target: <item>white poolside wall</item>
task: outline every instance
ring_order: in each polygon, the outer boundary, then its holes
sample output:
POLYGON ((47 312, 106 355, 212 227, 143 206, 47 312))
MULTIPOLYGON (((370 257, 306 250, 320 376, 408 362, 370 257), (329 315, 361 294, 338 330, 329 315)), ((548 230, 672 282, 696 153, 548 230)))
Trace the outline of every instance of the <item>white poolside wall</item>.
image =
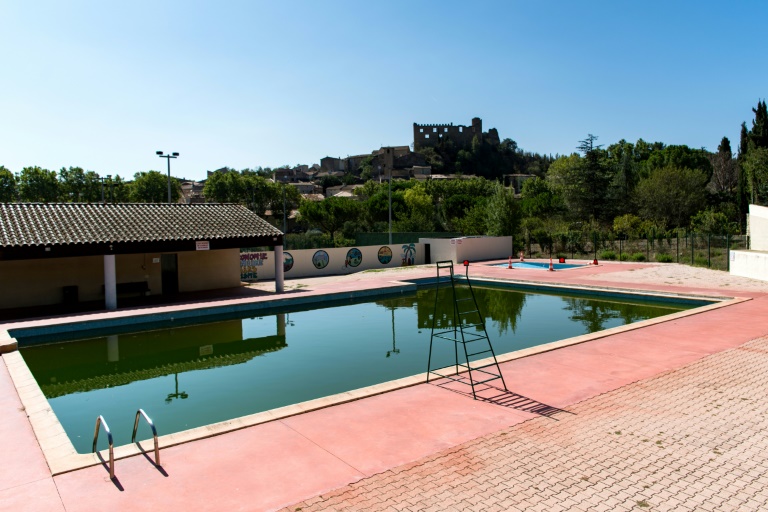
POLYGON ((430 244, 430 258, 432 263, 439 261, 452 261, 457 264, 469 259, 470 262, 495 259, 506 259, 513 255, 513 237, 468 237, 445 239, 419 238, 420 244, 430 244))
POLYGON ((734 275, 768 281, 768 208, 750 204, 749 208, 748 221, 748 233, 750 241, 750 250, 730 251, 730 273, 734 275))
MULTIPOLYGON (((348 253, 352 247, 297 250, 284 250, 284 258, 293 257, 293 266, 284 272, 285 280, 301 277, 314 277, 349 274, 372 269, 395 268, 406 266, 404 262, 405 252, 402 244, 391 244, 393 245, 360 246, 354 247, 362 253, 361 263, 355 267, 345 265, 348 253), (316 268, 313 262, 313 257, 319 251, 325 251, 328 255, 328 265, 321 269, 316 268), (387 263, 382 263, 379 258, 379 251, 385 247, 389 247, 392 252, 392 259, 387 263)), ((274 251, 263 251, 264 258, 256 261, 262 262, 256 267, 258 281, 275 279, 274 256, 274 251)), ((424 245, 420 243, 413 244, 412 265, 424 264, 424 245)))
MULTIPOLYGON (((418 243, 412 244, 413 252, 410 262, 403 262, 406 255, 404 248, 406 244, 363 246, 354 247, 362 253, 361 263, 356 267, 346 265, 347 254, 353 247, 298 250, 286 250, 283 255, 293 257, 293 266, 283 274, 286 280, 303 277, 314 277, 349 274, 365 270, 402 267, 408 265, 420 265, 425 263, 425 245, 430 244, 430 257, 431 263, 448 260, 459 263, 466 259, 472 262, 496 259, 505 259, 512 255, 512 237, 468 237, 464 238, 444 239, 420 238, 418 243), (319 251, 325 251, 328 255, 328 265, 320 270, 313 263, 313 256, 319 251), (392 252, 392 259, 387 263, 381 263, 378 252, 388 246, 392 252)), ((241 267, 247 266, 258 281, 275 279, 274 251, 259 251, 257 257, 248 258, 241 253, 241 267)))

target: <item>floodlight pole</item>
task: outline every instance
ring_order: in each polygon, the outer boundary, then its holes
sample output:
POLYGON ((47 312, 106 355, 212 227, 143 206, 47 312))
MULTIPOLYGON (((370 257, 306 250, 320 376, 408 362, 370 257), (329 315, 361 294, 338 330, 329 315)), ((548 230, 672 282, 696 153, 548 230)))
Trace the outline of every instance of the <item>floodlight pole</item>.
POLYGON ((168 192, 168 204, 171 204, 171 188, 170 165, 170 159, 179 157, 179 152, 173 152, 172 154, 166 155, 161 151, 156 151, 156 153, 159 157, 167 159, 167 172, 168 180, 167 184, 168 192))
POLYGON ((392 195, 391 191, 392 171, 393 170, 389 169, 388 189, 389 215, 389 236, 388 240, 389 245, 392 245, 392 195))

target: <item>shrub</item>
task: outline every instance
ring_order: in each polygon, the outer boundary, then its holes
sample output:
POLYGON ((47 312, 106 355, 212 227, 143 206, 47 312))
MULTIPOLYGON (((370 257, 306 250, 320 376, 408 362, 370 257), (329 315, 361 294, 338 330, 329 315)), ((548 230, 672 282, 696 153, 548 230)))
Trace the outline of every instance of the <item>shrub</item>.
POLYGON ((708 260, 706 257, 697 255, 695 258, 694 266, 708 267, 708 260))
POLYGON ((603 260, 610 260, 612 261, 617 259, 617 256, 615 252, 611 250, 605 250, 600 253, 599 258, 603 260))
POLYGON ((621 261, 628 261, 630 257, 630 255, 626 253, 621 253, 620 258, 621 261))
POLYGON ((638 262, 645 261, 646 257, 644 253, 640 252, 637 252, 630 255, 630 260, 633 261, 638 262))
POLYGON ((664 253, 657 253, 655 257, 656 261, 662 263, 670 263, 674 261, 674 257, 670 254, 664 253))

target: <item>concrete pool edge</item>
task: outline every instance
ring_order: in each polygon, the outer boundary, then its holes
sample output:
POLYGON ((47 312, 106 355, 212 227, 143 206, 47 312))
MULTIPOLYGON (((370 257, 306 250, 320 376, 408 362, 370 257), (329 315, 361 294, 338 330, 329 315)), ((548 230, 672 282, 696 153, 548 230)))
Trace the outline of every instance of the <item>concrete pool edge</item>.
MULTIPOLYGON (((52 475, 57 475, 92 466, 104 464, 103 455, 77 453, 19 352, 15 351, 2 356, 5 362, 52 475)), ((162 449, 266 423, 392 391, 425 383, 428 374, 424 373, 279 408, 159 437, 162 449)), ((748 298, 733 297, 700 307, 613 328, 561 340, 497 356, 498 362, 502 363, 650 326, 714 310, 752 300, 748 298)), ((145 439, 136 444, 123 445, 115 448, 115 459, 121 459, 149 452, 142 447, 150 447, 153 441, 145 439)), ((685 294, 688 298, 698 297, 702 300, 712 300, 711 296, 685 294)), ((574 289, 574 286, 560 288, 574 289)))

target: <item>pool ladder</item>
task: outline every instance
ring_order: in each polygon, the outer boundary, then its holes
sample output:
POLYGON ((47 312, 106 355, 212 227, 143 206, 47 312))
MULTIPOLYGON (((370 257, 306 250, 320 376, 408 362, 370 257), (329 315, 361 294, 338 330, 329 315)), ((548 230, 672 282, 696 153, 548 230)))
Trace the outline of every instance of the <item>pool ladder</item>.
POLYGON ((468 292, 457 296, 456 278, 452 261, 440 261, 436 262, 437 278, 428 363, 427 383, 432 375, 471 386, 473 399, 477 399, 476 386, 500 379, 505 392, 507 388, 490 340, 486 330, 483 316, 480 312, 468 274, 469 262, 465 260, 464 265, 466 269, 465 278, 468 292), (437 316, 441 282, 445 282, 449 277, 451 298, 453 303, 453 327, 446 330, 435 331, 437 316), (435 337, 454 342, 455 363, 432 369, 432 354, 435 337), (476 365, 472 365, 482 359, 487 359, 490 355, 492 362, 476 365), (463 347, 464 358, 462 363, 459 358, 459 345, 463 347), (466 370, 468 379, 460 377, 460 368, 466 370), (456 372, 447 374, 440 372, 454 367, 456 372), (448 275, 441 279, 441 270, 448 271, 448 275), (470 352, 467 345, 475 344, 471 349, 476 351, 470 352), (488 348, 476 348, 485 344, 488 348), (476 375, 480 380, 474 380, 476 375))
MULTIPOLYGON (((113 437, 108 425, 103 416, 101 414, 96 420, 93 443, 92 452, 96 453, 98 438, 101 425, 108 436, 109 455, 109 472, 111 480, 115 478, 114 468, 115 464, 114 458, 113 437)), ((143 409, 139 409, 136 413, 131 442, 135 443, 136 436, 139 423, 140 417, 144 418, 151 429, 153 434, 155 460, 154 462, 155 466, 160 467, 160 461, 158 437, 156 428, 153 422, 143 409)))

